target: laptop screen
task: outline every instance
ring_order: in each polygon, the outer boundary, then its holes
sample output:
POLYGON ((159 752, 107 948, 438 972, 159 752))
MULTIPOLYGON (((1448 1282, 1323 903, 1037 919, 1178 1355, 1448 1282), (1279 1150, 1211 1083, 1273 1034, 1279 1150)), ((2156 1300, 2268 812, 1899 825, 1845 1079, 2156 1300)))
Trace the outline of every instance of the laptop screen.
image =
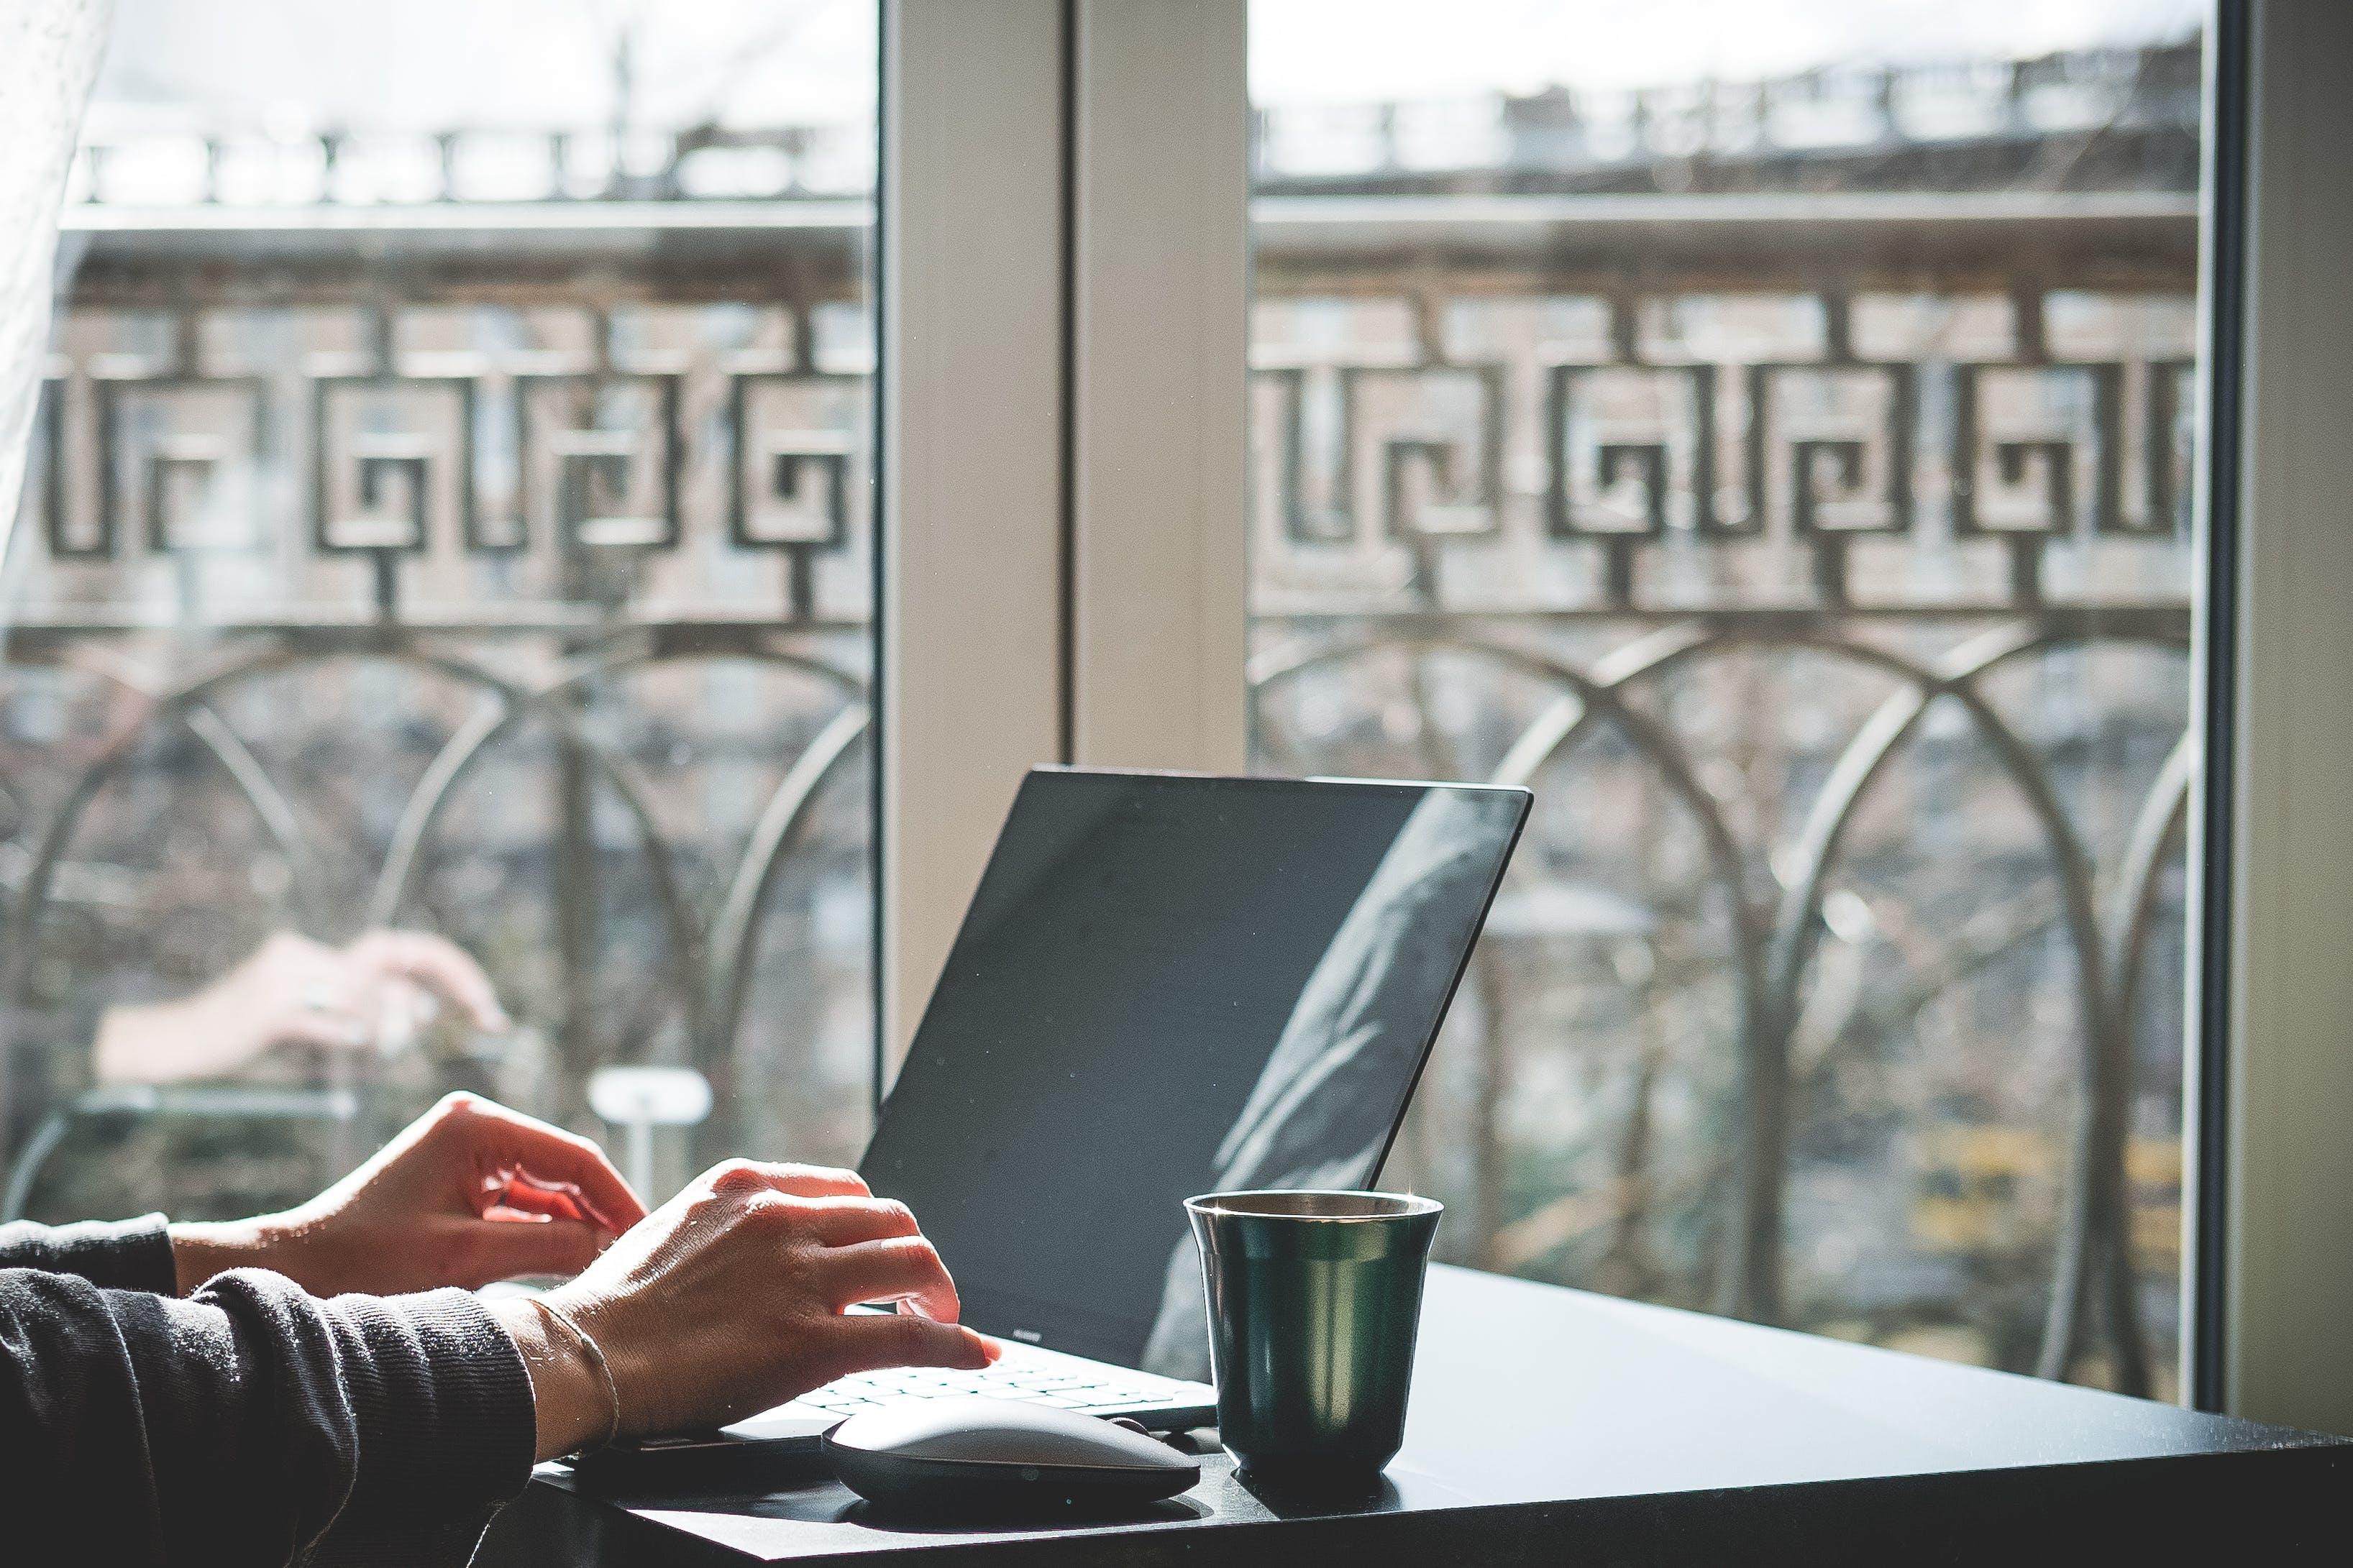
POLYGON ((908 1203, 956 1279, 965 1321, 983 1331, 1177 1376, 1208 1376, 1205 1312, 1182 1199, 1212 1189, 1366 1186, 1377 1173, 1528 808, 1527 792, 1506 788, 1039 769, 1020 789, 860 1167, 875 1193, 908 1203))

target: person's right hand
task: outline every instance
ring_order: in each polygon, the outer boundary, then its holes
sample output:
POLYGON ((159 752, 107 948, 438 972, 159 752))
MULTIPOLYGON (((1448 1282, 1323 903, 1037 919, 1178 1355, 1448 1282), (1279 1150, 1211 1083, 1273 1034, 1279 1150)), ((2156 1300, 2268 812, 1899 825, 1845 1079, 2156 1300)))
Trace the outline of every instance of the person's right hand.
MULTIPOLYGON (((903 1364, 978 1369, 997 1359, 998 1348, 956 1322, 958 1298, 945 1268, 904 1205, 875 1198, 852 1172, 735 1161, 713 1168, 625 1235, 582 1274, 546 1298, 597 1341, 619 1398, 619 1436, 711 1427, 745 1417, 853 1372, 903 1364), (898 1315, 845 1314, 853 1303, 897 1301, 898 1315)), ((493 1310, 522 1348, 533 1377, 541 1459, 569 1452, 605 1435, 612 1421, 608 1393, 586 1355, 527 1301, 502 1301, 493 1310)))

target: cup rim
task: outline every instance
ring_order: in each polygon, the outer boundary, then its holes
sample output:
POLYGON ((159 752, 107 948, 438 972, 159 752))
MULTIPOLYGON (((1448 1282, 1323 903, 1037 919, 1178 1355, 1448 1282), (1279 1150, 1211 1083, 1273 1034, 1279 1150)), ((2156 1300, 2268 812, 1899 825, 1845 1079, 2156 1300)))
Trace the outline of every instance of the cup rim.
POLYGON ((1184 1200, 1187 1213, 1318 1224, 1356 1224, 1388 1221, 1442 1213, 1444 1205, 1437 1200, 1418 1194, 1362 1189, 1274 1188, 1226 1190, 1196 1195, 1184 1200), (1395 1205, 1385 1212, 1359 1214, 1285 1213, 1279 1210, 1242 1206, 1227 1206, 1234 1200, 1291 1198, 1332 1197, 1379 1200, 1382 1204, 1395 1205))

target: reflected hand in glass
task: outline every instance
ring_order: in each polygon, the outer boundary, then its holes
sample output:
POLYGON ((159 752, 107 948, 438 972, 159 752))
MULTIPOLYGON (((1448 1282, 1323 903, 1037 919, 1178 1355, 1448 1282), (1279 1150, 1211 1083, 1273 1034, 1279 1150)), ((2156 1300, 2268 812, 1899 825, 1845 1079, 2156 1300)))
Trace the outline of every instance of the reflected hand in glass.
POLYGON ((274 933, 228 973, 190 996, 168 1003, 109 1008, 101 1016, 94 1047, 96 1077, 102 1083, 165 1083, 225 1076, 241 1070, 281 1045, 343 1052, 372 1047, 388 1055, 401 1049, 438 1016, 444 1000, 460 1009, 475 1028, 502 1034, 512 1026, 487 975, 468 953, 441 937, 420 931, 379 930, 336 948, 288 931, 274 933))

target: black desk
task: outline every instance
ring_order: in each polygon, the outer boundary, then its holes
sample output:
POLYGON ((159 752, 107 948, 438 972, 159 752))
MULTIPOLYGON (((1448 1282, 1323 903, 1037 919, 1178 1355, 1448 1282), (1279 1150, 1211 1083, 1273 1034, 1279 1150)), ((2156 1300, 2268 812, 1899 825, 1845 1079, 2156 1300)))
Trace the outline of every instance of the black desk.
POLYGON ((1145 1521, 1084 1528, 920 1532, 890 1526, 829 1479, 754 1497, 598 1499, 548 1471, 498 1520, 478 1562, 501 1566, 838 1562, 875 1552, 978 1564, 1470 1562, 1482 1563, 1972 1563, 2069 1558, 2084 1563, 2353 1562, 2353 1443, 2106 1394, 1443 1267, 1431 1279, 1408 1439, 1378 1500, 1338 1510, 1259 1497, 1240 1485, 1222 1454, 1206 1458, 1204 1482, 1145 1521))

